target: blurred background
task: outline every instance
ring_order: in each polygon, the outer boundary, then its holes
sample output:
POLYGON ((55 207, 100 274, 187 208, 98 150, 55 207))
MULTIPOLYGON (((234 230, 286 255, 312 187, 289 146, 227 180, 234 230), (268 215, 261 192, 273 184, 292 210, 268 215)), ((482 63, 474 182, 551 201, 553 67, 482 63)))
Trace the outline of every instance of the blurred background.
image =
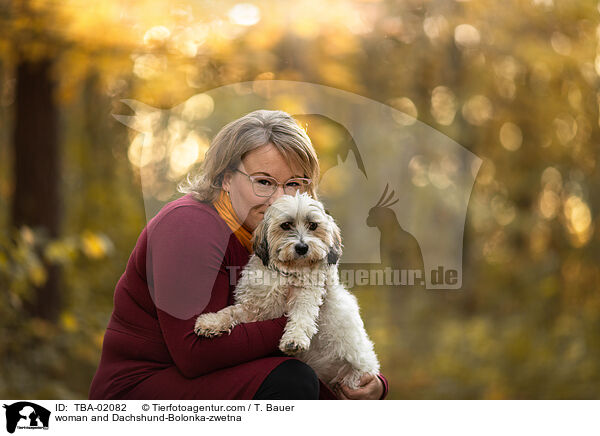
MULTIPOLYGON (((391 106, 410 116, 398 119, 399 124, 416 118, 451 138, 483 159, 469 204, 464 240, 463 287, 460 291, 402 291, 381 287, 356 289, 363 317, 391 386, 389 399, 523 398, 597 398, 600 391, 600 176, 598 165, 600 145, 600 4, 595 0, 460 0, 340 1, 315 0, 234 2, 230 1, 0 0, 0 398, 84 399, 99 360, 103 334, 111 312, 113 291, 146 220, 140 173, 154 160, 169 156, 169 180, 175 182, 201 163, 211 135, 181 136, 176 129, 167 130, 157 153, 145 154, 137 132, 118 122, 111 114, 134 114, 121 99, 134 99, 154 108, 169 109, 197 94, 237 82, 278 79, 316 83, 348 91, 391 106)), ((317 123, 310 134, 323 161, 334 161, 339 132, 317 123)), ((428 184, 433 168, 422 167, 415 183, 428 184)), ((162 196, 157 184, 154 194, 166 202, 170 191, 162 196)), ((199 100, 194 111, 206 110, 206 102, 199 100)), ((293 113, 293 101, 280 107, 293 113)))

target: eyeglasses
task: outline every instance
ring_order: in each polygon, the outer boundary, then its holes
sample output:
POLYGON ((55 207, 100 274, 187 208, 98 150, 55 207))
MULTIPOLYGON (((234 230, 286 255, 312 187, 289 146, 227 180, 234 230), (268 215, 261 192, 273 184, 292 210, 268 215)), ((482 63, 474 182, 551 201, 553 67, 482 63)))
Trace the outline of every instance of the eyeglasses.
POLYGON ((279 183, 276 179, 268 176, 260 175, 249 175, 238 169, 234 170, 244 175, 251 181, 254 194, 260 197, 271 197, 276 191, 279 186, 283 186, 284 193, 288 195, 294 195, 298 192, 303 193, 307 190, 312 181, 311 179, 305 178, 292 178, 283 183, 279 183))

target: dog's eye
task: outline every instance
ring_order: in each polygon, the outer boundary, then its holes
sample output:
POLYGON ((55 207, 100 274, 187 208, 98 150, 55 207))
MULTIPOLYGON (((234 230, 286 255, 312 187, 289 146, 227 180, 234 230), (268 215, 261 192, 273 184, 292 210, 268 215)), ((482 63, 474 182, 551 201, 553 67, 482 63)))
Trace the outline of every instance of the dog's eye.
POLYGON ((318 223, 314 222, 310 222, 308 227, 309 229, 309 230, 313 231, 317 229, 318 225, 318 223))
POLYGON ((290 230, 291 228, 291 224, 293 223, 289 222, 285 222, 280 225, 280 227, 284 230, 290 230))

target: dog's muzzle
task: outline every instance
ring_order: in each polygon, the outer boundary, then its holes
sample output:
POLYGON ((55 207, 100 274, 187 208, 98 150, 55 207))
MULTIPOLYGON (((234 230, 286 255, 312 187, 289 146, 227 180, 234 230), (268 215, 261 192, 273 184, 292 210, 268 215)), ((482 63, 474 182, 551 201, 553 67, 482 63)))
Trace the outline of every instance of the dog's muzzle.
POLYGON ((308 245, 304 243, 299 243, 295 245, 295 250, 297 254, 301 256, 306 254, 308 251, 308 245))

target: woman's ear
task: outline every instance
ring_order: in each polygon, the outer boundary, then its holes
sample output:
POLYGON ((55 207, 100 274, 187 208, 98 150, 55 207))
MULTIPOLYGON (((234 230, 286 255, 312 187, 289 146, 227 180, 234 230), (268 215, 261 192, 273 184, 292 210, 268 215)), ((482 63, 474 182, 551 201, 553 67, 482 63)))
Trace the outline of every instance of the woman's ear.
POLYGON ((223 190, 227 191, 228 193, 231 189, 231 180, 233 176, 233 174, 230 170, 226 170, 223 176, 222 186, 223 190))
POLYGON ((268 225, 267 223, 268 219, 265 215, 265 217, 258 225, 253 234, 253 238, 252 239, 254 254, 258 256, 262 261, 264 266, 267 267, 269 263, 269 250, 267 236, 268 225))

